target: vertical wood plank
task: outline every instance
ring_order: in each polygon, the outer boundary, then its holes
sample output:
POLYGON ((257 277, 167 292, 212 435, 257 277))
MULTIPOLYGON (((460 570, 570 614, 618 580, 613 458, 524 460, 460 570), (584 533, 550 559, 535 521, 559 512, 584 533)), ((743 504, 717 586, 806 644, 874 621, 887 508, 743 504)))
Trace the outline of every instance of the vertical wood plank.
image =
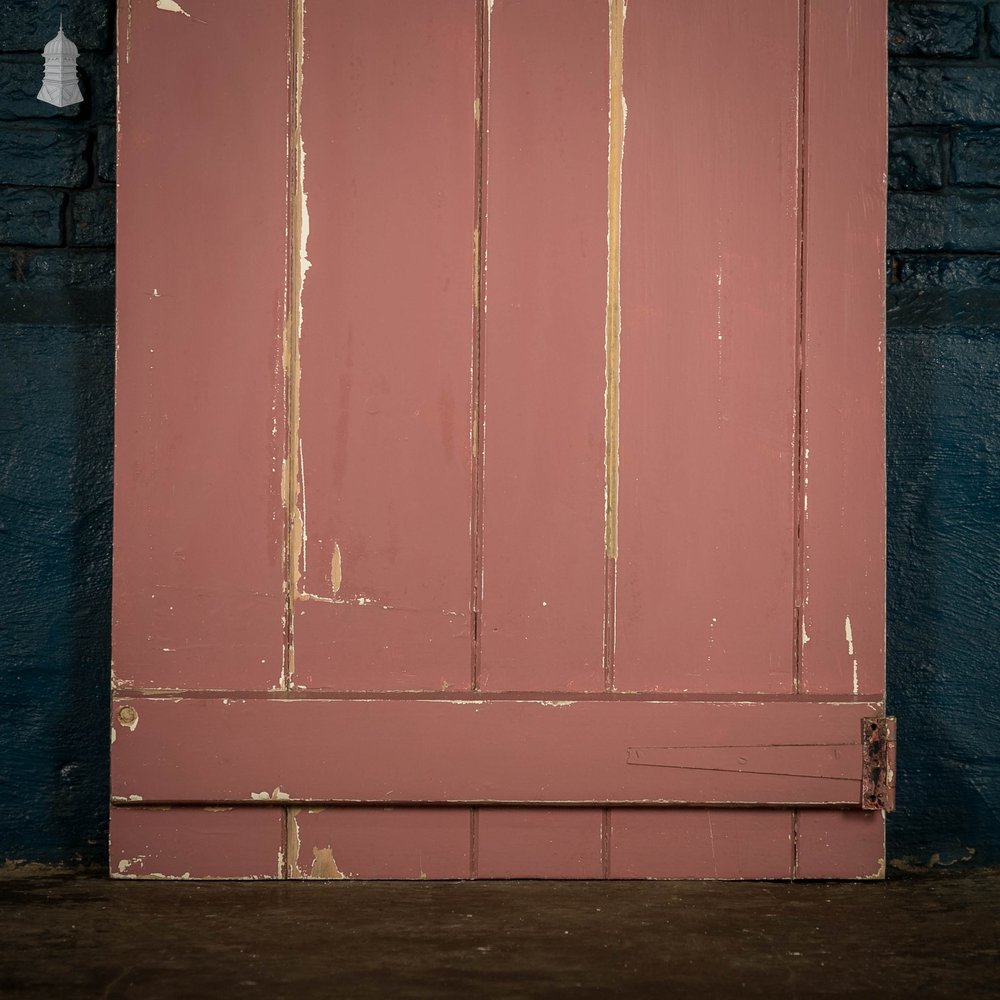
POLYGON ((283 809, 267 807, 203 808, 198 806, 151 808, 136 806, 112 807, 110 817, 110 872, 116 878, 221 879, 271 879, 284 877, 285 842, 283 809))
POLYGON ((797 828, 797 852, 796 877, 807 879, 879 879, 885 877, 885 818, 881 812, 863 812, 859 810, 840 810, 804 809, 798 811, 797 828))
POLYGON ((597 879, 603 876, 603 810, 568 808, 551 809, 486 807, 478 809, 477 876, 481 878, 576 878, 597 879))
POLYGON ((490 5, 488 63, 483 361, 483 591, 481 600, 479 681, 483 690, 603 690, 605 338, 607 266, 609 12, 607 0, 545 0, 533 3, 498 0, 490 5))
POLYGON ((609 878, 707 879, 786 879, 792 876, 792 816, 787 810, 717 809, 692 809, 609 809, 609 878))
POLYGON ((333 807, 325 809, 289 809, 289 877, 309 879, 464 879, 470 876, 470 810, 462 807, 432 808, 333 807))
POLYGON ((628 108, 622 203, 622 293, 619 540, 615 682, 621 690, 729 692, 788 692, 793 686, 793 585, 796 352, 798 308, 797 252, 799 13, 797 0, 709 0, 696 4, 673 0, 630 0, 625 28, 624 87, 628 108), (710 38, 713 58, 704 56, 710 38))
POLYGON ((224 29, 232 6, 217 0, 191 0, 189 18, 142 4, 122 5, 119 38, 120 101, 117 306, 118 310, 113 649, 115 680, 121 687, 267 689, 280 685, 284 639, 282 461, 284 426, 282 355, 286 261, 288 102, 288 11, 285 4, 256 4, 241 11, 239 31, 224 29))
POLYGON ((885 500, 883 376, 886 119, 886 5, 862 0, 808 3, 804 292, 804 611, 801 674, 803 692, 879 693, 884 690, 885 500))
POLYGON ((469 688, 471 673, 471 514, 473 503, 470 435, 475 186, 476 7, 465 0, 389 0, 375 4, 357 1, 306 7, 302 107, 308 223, 300 348, 299 506, 303 527, 295 621, 293 687, 353 690, 469 688))

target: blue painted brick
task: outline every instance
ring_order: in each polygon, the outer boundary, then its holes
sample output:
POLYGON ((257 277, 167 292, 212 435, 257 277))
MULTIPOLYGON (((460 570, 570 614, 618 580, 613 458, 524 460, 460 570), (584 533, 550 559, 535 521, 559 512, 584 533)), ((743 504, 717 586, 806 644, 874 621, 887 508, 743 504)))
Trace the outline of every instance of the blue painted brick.
POLYGON ((31 289, 40 291, 69 288, 100 289, 110 292, 114 289, 115 268, 114 251, 110 249, 59 249, 29 250, 12 248, 0 252, 0 289, 11 288, 31 289))
POLYGON ((990 3, 987 8, 988 35, 989 49, 990 53, 995 56, 1000 56, 1000 3, 990 3))
POLYGON ((913 190, 928 190, 942 188, 945 180, 943 164, 942 140, 940 135, 912 134, 895 134, 890 137, 889 148, 889 184, 892 189, 913 190))
POLYGON ((0 245, 49 246, 61 244, 63 235, 62 216, 66 198, 60 191, 0 189, 0 245))
POLYGON ((1000 320, 1000 258, 994 256, 903 254, 895 258, 894 279, 887 289, 887 322, 890 330, 914 329, 971 330, 987 331, 995 328, 1000 320))
POLYGON ((115 125, 109 124, 98 127, 96 151, 97 157, 97 170, 99 178, 104 181, 116 181, 116 147, 117 137, 115 125))
POLYGON ((65 34, 82 50, 87 49, 109 50, 113 39, 112 25, 115 5, 114 0, 0 0, 0 51, 41 51, 45 43, 56 35, 62 15, 65 34))
POLYGON ((969 3, 939 3, 921 3, 891 4, 889 10, 889 52, 895 55, 920 56, 948 55, 953 56, 971 56, 976 54, 980 9, 969 3))
POLYGON ((1000 242, 1000 199, 985 193, 966 193, 945 195, 899 192, 890 197, 888 212, 888 246, 890 250, 923 250, 994 251, 1000 242))
POLYGON ((81 54, 78 65, 81 88, 85 99, 85 105, 91 116, 92 120, 100 122, 114 122, 116 118, 116 102, 117 98, 115 64, 114 57, 92 53, 81 54))
POLYGON ((39 128, 31 130, 0 129, 0 184, 36 186, 80 187, 86 183, 90 170, 86 155, 89 137, 87 131, 39 128))
POLYGON ((1000 67, 920 66, 893 66, 889 80, 889 111, 890 125, 945 125, 968 124, 1000 125, 1000 67))
POLYGON ((72 242, 78 246, 113 246, 115 242, 115 190, 111 187, 93 189, 77 193, 74 197, 71 210, 72 220, 72 242))
POLYGON ((951 167, 953 180, 958 184, 1000 187, 1000 128, 989 130, 961 130, 952 139, 951 167))

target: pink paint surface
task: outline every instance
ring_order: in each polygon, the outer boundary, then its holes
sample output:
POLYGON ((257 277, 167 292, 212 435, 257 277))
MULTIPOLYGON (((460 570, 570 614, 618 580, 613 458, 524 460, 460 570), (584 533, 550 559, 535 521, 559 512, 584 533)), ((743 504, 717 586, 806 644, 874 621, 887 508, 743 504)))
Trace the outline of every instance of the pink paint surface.
POLYGON ((298 846, 297 870, 292 870, 292 877, 324 877, 324 866, 331 858, 345 878, 378 879, 467 879, 470 875, 470 812, 463 808, 370 808, 337 807, 319 810, 303 809, 294 811, 289 817, 298 846))
POLYGON ((799 12, 796 0, 688 3, 630 0, 626 22, 624 86, 628 109, 622 202, 622 343, 620 555, 618 560, 615 683, 620 691, 791 692, 793 684, 793 576, 797 300, 799 12), (706 38, 712 38, 713 58, 705 59, 706 38))
POLYGON ((114 642, 117 700, 112 758, 112 871, 141 877, 568 878, 878 877, 884 867, 884 817, 860 812, 860 719, 884 711, 884 521, 882 351, 885 119, 885 8, 856 0, 630 0, 625 25, 619 535, 616 567, 605 550, 605 329, 608 291, 609 38, 606 0, 393 0, 310 3, 305 19, 302 115, 309 225, 301 334, 286 345, 288 259, 299 251, 289 233, 289 5, 248 5, 238 33, 204 30, 227 14, 218 0, 193 0, 190 19, 135 3, 120 16, 121 98, 114 642), (288 514, 281 495, 290 454, 284 350, 299 351, 301 418, 293 446, 304 535, 292 619, 286 620, 288 514), (472 692, 482 700, 422 700, 406 692, 472 692))
POLYGON ((606 0, 554 0, 533 4, 497 0, 490 21, 490 63, 486 110, 486 203, 483 344, 483 590, 480 621, 480 681, 483 691, 603 690, 605 334, 607 272, 608 134, 608 6, 606 0), (570 24, 573 43, 565 44, 570 24))
MULTIPOLYGON (((145 688, 238 689, 278 687, 284 647, 282 448, 285 433, 281 368, 286 250, 288 16, 282 4, 259 5, 237 31, 208 31, 203 24, 159 11, 151 4, 132 4, 121 25, 120 78, 118 312, 113 660, 119 686, 145 688), (246 115, 249 94, 253 95, 253 115, 246 115)), ((204 0, 197 16, 220 25, 229 15, 228 4, 204 0)))
POLYGON ((883 308, 884 296, 886 78, 884 5, 856 0, 809 5, 808 148, 806 187, 804 425, 808 508, 803 527, 804 561, 804 618, 808 640, 802 651, 802 690, 815 693, 884 692, 885 500, 883 308))
POLYGON ((610 809, 610 878, 714 879, 781 879, 791 877, 793 860, 793 828, 790 814, 783 810, 682 809, 670 810, 610 809))
POLYGON ((851 810, 799 810, 797 823, 798 839, 798 856, 796 873, 798 878, 882 878, 885 874, 885 817, 879 812, 864 813, 851 810))
POLYGON ((473 506, 470 444, 473 275, 476 14, 474 5, 457 0, 430 4, 402 2, 310 4, 306 16, 302 115, 310 228, 301 343, 301 507, 306 514, 300 590, 317 598, 296 603, 294 685, 310 689, 367 690, 469 688, 471 674, 471 514, 473 506), (330 576, 336 545, 343 575, 336 591, 330 576))
POLYGON ((110 869, 113 876, 127 878, 176 878, 209 879, 279 878, 283 876, 282 862, 285 847, 283 811, 235 807, 220 809, 193 806, 152 809, 134 805, 127 807, 112 807, 110 821, 110 869))
POLYGON ((685 803, 860 804, 861 718, 876 711, 871 704, 780 703, 746 704, 609 702, 589 701, 563 705, 540 702, 464 702, 396 700, 150 699, 139 698, 117 703, 137 713, 133 730, 117 724, 111 792, 121 799, 137 794, 146 802, 250 801, 476 803, 685 803), (787 754, 763 763, 751 755, 761 741, 793 745, 825 744, 839 749, 843 771, 789 766, 787 754), (733 746, 731 769, 710 769, 692 758, 678 767, 656 763, 655 747, 714 748, 723 743, 733 746), (643 763, 647 749, 655 763, 643 763))
POLYGON ((511 809, 488 807, 477 810, 477 876, 483 878, 532 878, 595 879, 603 877, 603 811, 599 809, 547 809, 533 808, 511 809))

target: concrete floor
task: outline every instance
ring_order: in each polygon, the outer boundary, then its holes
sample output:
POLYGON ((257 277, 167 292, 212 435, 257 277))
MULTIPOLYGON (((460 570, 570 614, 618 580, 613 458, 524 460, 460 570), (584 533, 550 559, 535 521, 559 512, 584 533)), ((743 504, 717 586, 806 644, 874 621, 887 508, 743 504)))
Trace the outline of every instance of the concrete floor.
POLYGON ((362 998, 681 997, 958 997, 1000 997, 1000 872, 872 883, 322 883, 249 883, 113 882, 92 878, 24 877, 0 880, 0 996, 118 998, 362 998))

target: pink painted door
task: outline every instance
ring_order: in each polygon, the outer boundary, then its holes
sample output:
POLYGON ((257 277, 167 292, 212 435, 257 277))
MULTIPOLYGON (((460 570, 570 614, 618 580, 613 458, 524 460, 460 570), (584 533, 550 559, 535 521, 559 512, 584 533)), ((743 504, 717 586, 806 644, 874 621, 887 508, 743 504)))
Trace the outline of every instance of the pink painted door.
POLYGON ((391 0, 187 1, 181 13, 137 0, 121 7, 119 296, 111 841, 112 874, 128 877, 257 878, 878 878, 884 871, 884 809, 891 808, 893 728, 884 718, 883 259, 885 127, 885 9, 865 0, 391 0))

